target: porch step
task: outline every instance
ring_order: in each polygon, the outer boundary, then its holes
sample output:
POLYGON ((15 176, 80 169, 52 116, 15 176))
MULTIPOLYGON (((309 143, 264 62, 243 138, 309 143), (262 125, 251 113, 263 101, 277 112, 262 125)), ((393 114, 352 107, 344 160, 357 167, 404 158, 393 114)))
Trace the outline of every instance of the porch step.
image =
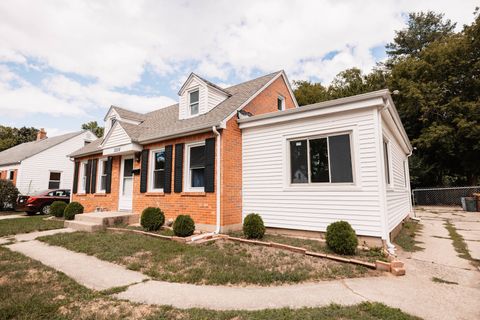
POLYGON ((92 222, 85 221, 71 220, 66 220, 64 225, 66 228, 70 228, 79 231, 93 232, 98 231, 103 229, 103 225, 92 222))
POLYGON ((88 213, 80 214, 75 216, 75 221, 89 222, 101 225, 106 227, 108 226, 112 226, 120 224, 127 224, 138 223, 139 219, 139 215, 137 214, 121 212, 95 212, 93 213, 88 213))

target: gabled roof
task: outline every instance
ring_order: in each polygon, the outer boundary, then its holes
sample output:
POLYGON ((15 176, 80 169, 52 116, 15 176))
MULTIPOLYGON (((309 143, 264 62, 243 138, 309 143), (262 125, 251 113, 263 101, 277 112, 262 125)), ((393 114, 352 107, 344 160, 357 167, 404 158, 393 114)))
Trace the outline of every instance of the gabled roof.
POLYGON ((106 118, 112 109, 115 110, 122 119, 127 119, 141 122, 141 121, 145 120, 145 115, 140 113, 129 110, 116 106, 112 105, 109 109, 104 118, 104 121, 106 121, 106 118))
POLYGON ((29 142, 21 144, 0 152, 0 165, 17 164, 26 159, 37 154, 57 145, 81 134, 85 132, 85 130, 74 132, 49 138, 41 139, 43 140, 29 142))
POLYGON ((192 72, 184 83, 177 94, 182 95, 185 89, 186 85, 190 82, 191 78, 195 77, 206 84, 222 92, 228 96, 230 96, 230 93, 225 89, 211 82, 192 72))
MULTIPOLYGON (((131 136, 133 142, 142 143, 146 143, 168 139, 177 136, 202 131, 210 130, 213 126, 217 126, 232 115, 235 115, 237 110, 245 105, 274 80, 283 75, 287 79, 283 71, 279 71, 223 89, 230 96, 208 112, 191 118, 183 119, 179 119, 179 105, 177 104, 143 114, 145 120, 138 125, 134 125, 127 123, 121 123, 122 128, 131 136)), ((71 154, 72 157, 97 153, 102 152, 100 142, 94 150, 92 143, 71 154)))

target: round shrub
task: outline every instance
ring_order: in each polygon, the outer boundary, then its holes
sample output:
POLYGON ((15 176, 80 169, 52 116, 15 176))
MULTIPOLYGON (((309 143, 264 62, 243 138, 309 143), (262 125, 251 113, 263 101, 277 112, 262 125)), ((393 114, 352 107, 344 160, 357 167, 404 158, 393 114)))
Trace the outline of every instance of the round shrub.
POLYGON ((195 224, 192 218, 188 215, 179 215, 175 220, 173 224, 173 230, 175 235, 181 237, 187 237, 193 234, 195 229, 195 224))
POLYGON ((334 252, 338 254, 347 255, 351 255, 355 254, 356 248, 358 244, 358 240, 354 230, 348 222, 344 221, 338 221, 331 224, 327 227, 326 238, 326 242, 328 247, 334 252))
POLYGON ((141 216, 141 220, 140 222, 142 227, 149 231, 155 231, 159 230, 162 225, 163 225, 165 221, 165 217, 163 212, 162 212, 160 208, 154 207, 149 207, 144 209, 141 216))
POLYGON ((243 232, 246 238, 251 239, 262 239, 265 233, 265 227, 263 221, 263 220, 260 215, 253 213, 251 213, 246 216, 243 223, 243 232))
POLYGON ((84 212, 84 208, 80 203, 76 202, 71 202, 65 207, 64 214, 64 218, 67 220, 73 220, 76 214, 81 214, 84 212))
POLYGON ((0 210, 9 209, 10 209, 14 208, 19 192, 17 188, 15 186, 12 181, 4 179, 0 179, 0 210))
POLYGON ((66 208, 67 204, 63 201, 54 201, 50 206, 50 208, 49 213, 54 216, 57 217, 63 217, 65 208, 66 208))

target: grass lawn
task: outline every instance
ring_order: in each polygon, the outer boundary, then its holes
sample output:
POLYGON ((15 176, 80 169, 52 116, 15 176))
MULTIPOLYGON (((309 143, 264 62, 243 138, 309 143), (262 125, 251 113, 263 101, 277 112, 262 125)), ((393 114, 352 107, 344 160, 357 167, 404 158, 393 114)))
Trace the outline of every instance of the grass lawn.
POLYGON ((470 261, 473 266, 480 266, 480 260, 473 258, 471 255, 463 236, 458 233, 456 227, 452 224, 450 220, 448 220, 443 224, 449 233, 450 238, 455 249, 459 257, 470 261))
POLYGON ((182 282, 200 284, 243 285, 250 284, 265 285, 345 278, 378 275, 382 273, 364 267, 317 258, 268 247, 237 243, 221 240, 200 245, 190 245, 141 235, 125 233, 106 232, 58 234, 37 239, 53 245, 62 246, 74 251, 81 252, 109 261, 124 265, 129 269, 143 272, 155 279, 176 282, 182 282))
POLYGON ((42 215, 43 216, 35 216, 29 217, 0 220, 0 237, 4 236, 31 232, 36 231, 40 231, 54 229, 63 228, 65 222, 58 220, 43 220, 47 217, 42 215))
POLYGON ((284 309, 253 311, 214 311, 199 309, 193 309, 181 310, 170 307, 139 304, 113 299, 105 292, 98 292, 92 291, 78 284, 63 274, 30 259, 20 254, 12 252, 0 246, 0 319, 130 319, 203 320, 207 319, 216 320, 244 320, 291 319, 295 320, 308 319, 377 320, 375 319, 400 320, 420 319, 404 313, 398 309, 390 308, 380 303, 364 303, 352 306, 344 306, 332 305, 321 308, 284 309))
POLYGON ((0 216, 15 215, 21 214, 25 214, 25 212, 9 211, 0 211, 0 216))
POLYGON ((394 242, 398 245, 404 250, 409 252, 413 252, 423 250, 425 249, 419 246, 418 247, 419 242, 415 240, 416 234, 421 231, 422 227, 417 221, 409 220, 403 224, 402 229, 395 239, 394 242))

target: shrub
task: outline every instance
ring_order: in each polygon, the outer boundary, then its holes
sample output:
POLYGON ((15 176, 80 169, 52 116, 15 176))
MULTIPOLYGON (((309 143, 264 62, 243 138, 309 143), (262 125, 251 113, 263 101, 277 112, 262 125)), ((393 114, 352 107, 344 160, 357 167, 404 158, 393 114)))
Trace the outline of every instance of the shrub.
POLYGON ((81 214, 84 212, 84 208, 80 203, 76 202, 70 202, 66 207, 64 211, 64 218, 67 220, 73 220, 76 214, 81 214))
POLYGON ((192 218, 188 215, 179 215, 175 220, 174 224, 173 225, 173 230, 175 235, 181 237, 187 237, 193 234, 195 229, 195 224, 192 218))
POLYGON ((338 221, 331 224, 327 227, 326 238, 326 242, 328 247, 334 252, 338 254, 347 255, 351 255, 355 254, 356 248, 358 244, 358 240, 354 230, 348 222, 344 221, 338 221))
POLYGON ((15 206, 16 200, 19 194, 18 190, 15 186, 12 181, 3 179, 0 179, 0 210, 3 210, 9 208, 14 208, 15 206))
POLYGON ((143 210, 140 223, 141 223, 142 227, 149 231, 154 231, 159 230, 162 225, 163 225, 165 221, 165 217, 163 212, 162 212, 160 208, 154 207, 148 207, 143 210))
POLYGON ((63 217, 65 208, 66 208, 67 204, 63 201, 54 201, 50 206, 50 214, 55 216, 56 217, 63 217))
POLYGON ((246 238, 251 239, 262 239, 265 233, 265 227, 263 221, 263 220, 260 215, 253 213, 251 213, 246 216, 243 223, 243 232, 246 238))

